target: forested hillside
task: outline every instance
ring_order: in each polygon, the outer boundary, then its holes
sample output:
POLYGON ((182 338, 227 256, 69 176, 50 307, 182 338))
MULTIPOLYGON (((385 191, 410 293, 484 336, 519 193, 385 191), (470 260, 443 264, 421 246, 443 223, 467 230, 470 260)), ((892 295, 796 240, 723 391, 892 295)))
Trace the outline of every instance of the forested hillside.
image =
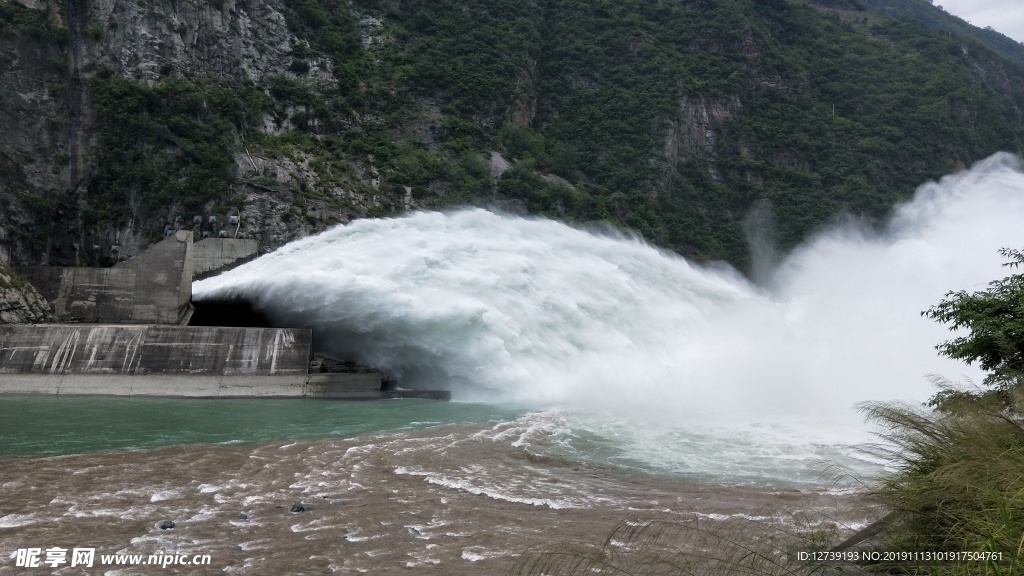
POLYGON ((1024 151, 1024 50, 1007 38, 971 27, 922 0, 907 0, 902 11, 872 0, 590 0, 353 0, 202 0, 189 4, 120 0, 78 0, 52 5, 42 0, 0 1, 0 185, 4 251, 18 261, 99 264, 130 253, 176 227, 195 228, 197 233, 252 235, 267 248, 351 218, 400 214, 409 209, 477 203, 576 221, 605 220, 637 231, 650 241, 692 256, 748 264, 742 222, 754 206, 772 206, 782 246, 790 246, 840 213, 880 217, 923 182, 961 168, 996 151, 1024 151), (210 224, 210 216, 241 216, 235 229, 210 224))

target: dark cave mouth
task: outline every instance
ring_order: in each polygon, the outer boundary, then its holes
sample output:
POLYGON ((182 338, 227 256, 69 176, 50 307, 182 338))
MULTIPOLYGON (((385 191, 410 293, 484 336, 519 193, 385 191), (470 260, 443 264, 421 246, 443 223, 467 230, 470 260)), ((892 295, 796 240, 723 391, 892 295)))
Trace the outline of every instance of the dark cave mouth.
POLYGON ((252 302, 243 298, 207 298, 200 300, 192 300, 194 311, 189 321, 188 326, 260 328, 280 328, 284 327, 275 325, 265 313, 256 308, 252 302))

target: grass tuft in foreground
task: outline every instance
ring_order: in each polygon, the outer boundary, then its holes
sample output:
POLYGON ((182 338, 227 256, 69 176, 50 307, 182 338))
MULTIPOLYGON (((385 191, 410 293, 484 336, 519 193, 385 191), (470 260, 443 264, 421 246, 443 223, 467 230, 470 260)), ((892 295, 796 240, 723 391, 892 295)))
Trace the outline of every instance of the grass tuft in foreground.
POLYGON ((868 419, 880 426, 885 443, 870 450, 894 463, 895 472, 882 480, 877 488, 878 496, 893 513, 893 520, 876 545, 887 551, 927 552, 988 552, 997 554, 996 558, 960 562, 926 561, 877 566, 891 572, 917 574, 1019 574, 1024 566, 1024 421, 1019 412, 1008 409, 995 411, 984 408, 985 402, 972 409, 962 406, 953 413, 929 412, 899 404, 872 404, 862 407, 868 419))

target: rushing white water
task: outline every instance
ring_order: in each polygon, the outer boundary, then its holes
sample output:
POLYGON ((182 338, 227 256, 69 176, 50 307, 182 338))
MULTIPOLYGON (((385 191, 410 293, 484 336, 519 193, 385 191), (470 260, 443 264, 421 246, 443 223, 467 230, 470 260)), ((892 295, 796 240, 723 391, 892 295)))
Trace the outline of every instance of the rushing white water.
MULTIPOLYGON (((394 219, 360 220, 293 243, 226 274, 194 284, 195 298, 240 297, 254 302, 280 325, 312 326, 319 351, 381 368, 398 377, 400 385, 453 389, 456 399, 499 401, 566 408, 581 419, 617 423, 636 432, 625 442, 657 451, 672 430, 734 430, 726 434, 706 433, 751 447, 851 441, 849 426, 862 430, 852 405, 863 400, 925 400, 933 391, 924 376, 931 373, 980 381, 980 372, 937 356, 934 345, 950 337, 946 329, 919 315, 951 290, 979 290, 1006 273, 997 249, 1024 245, 1024 178, 1017 158, 1001 153, 963 172, 920 187, 913 201, 897 207, 889 225, 878 234, 853 221, 824 231, 787 256, 759 287, 726 266, 699 266, 633 238, 609 232, 578 229, 551 220, 523 218, 472 209, 443 213, 425 212, 394 219), (743 443, 744 433, 765 439, 743 443)), ((713 463, 717 448, 703 456, 713 463)))

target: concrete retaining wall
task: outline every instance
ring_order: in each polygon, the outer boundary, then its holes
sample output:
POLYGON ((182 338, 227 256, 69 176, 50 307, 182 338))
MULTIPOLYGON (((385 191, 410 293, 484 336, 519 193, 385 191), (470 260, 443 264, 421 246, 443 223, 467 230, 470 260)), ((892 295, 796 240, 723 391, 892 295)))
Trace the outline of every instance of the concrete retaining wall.
POLYGON ((47 325, 43 326, 0 326, 0 394, 94 394, 207 397, 258 396, 303 396, 311 353, 311 331, 301 329, 91 325, 47 325))
POLYGON ((382 391, 382 376, 379 372, 322 373, 309 374, 312 345, 312 331, 304 329, 154 326, 81 324, 0 326, 0 395, 78 395, 216 397, 303 397, 345 400, 363 400, 404 397, 450 399, 450 394, 434 391, 382 391))
MULTIPOLYGON (((191 303, 193 274, 192 254, 193 250, 192 232, 179 230, 172 236, 160 241, 132 259, 117 264, 114 269, 134 270, 136 274, 130 320, 119 318, 117 322, 174 324, 180 321, 191 303)), ((103 323, 110 320, 96 320, 103 323)))
POLYGON ((154 245, 141 254, 112 268, 58 267, 25 267, 18 270, 51 304, 53 314, 66 321, 109 323, 158 324, 179 324, 190 310, 192 271, 192 232, 181 231, 154 245))
POLYGON ((192 256, 192 272, 194 281, 221 273, 253 259, 257 256, 258 242, 254 239, 214 238, 207 238, 193 243, 192 256))

